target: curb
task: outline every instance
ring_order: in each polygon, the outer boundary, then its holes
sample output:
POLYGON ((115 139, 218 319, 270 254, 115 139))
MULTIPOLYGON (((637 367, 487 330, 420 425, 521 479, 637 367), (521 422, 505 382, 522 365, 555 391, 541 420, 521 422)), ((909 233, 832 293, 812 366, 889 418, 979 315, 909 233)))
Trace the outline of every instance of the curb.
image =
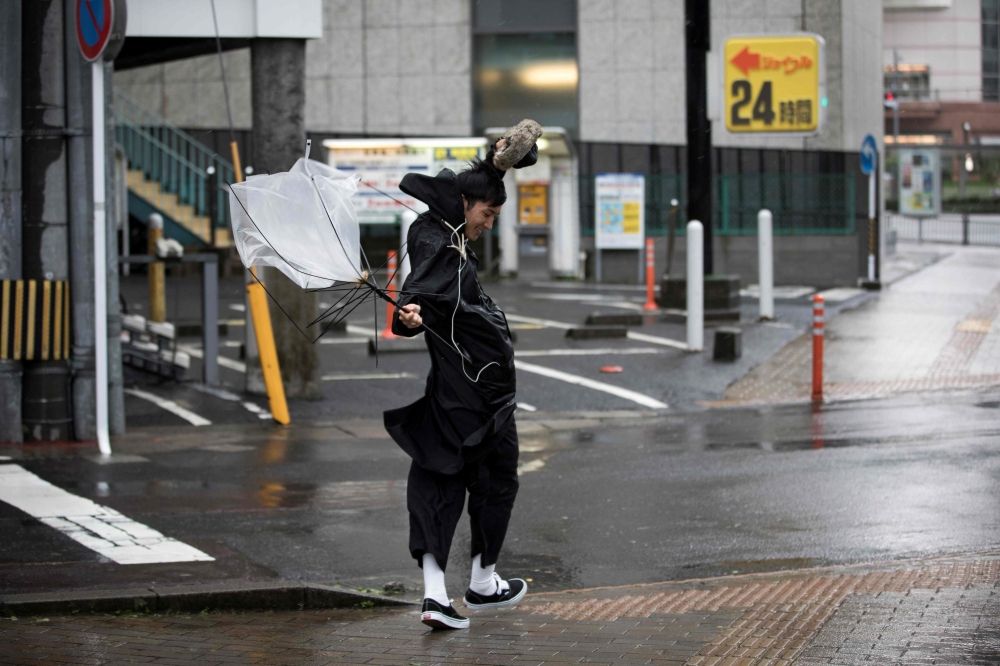
POLYGON ((301 583, 285 581, 257 581, 234 583, 215 583, 145 588, 141 587, 97 590, 71 590, 63 592, 6 595, 0 596, 0 614, 22 616, 49 614, 139 612, 200 612, 205 610, 291 610, 332 608, 415 607, 417 603, 398 599, 393 599, 318 583, 301 583))

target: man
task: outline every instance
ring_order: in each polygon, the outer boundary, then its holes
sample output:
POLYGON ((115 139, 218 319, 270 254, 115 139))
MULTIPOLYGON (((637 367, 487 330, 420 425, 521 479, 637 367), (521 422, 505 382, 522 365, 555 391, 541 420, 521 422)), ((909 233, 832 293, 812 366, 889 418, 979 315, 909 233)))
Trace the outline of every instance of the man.
MULTIPOLYGON (((412 269, 403 286, 392 327, 396 335, 413 336, 424 330, 432 365, 424 396, 410 406, 385 412, 385 429, 413 460, 408 478, 407 503, 410 516, 410 552, 423 569, 425 586, 422 622, 434 628, 466 628, 470 621, 455 610, 446 592, 444 576, 452 539, 468 493, 472 541, 472 575, 463 601, 471 610, 515 605, 526 593, 527 583, 520 579, 504 580, 493 570, 505 536, 517 490, 518 439, 513 414, 516 407, 512 340, 503 312, 483 291, 477 277, 478 257, 465 245, 491 230, 506 199, 503 175, 493 158, 503 150, 510 165, 516 137, 498 140, 484 161, 476 159, 458 176, 446 168, 435 177, 407 173, 399 188, 430 207, 412 224, 406 241, 412 269)), ((528 166, 536 162, 538 130, 529 141, 522 140, 514 168, 528 166)))

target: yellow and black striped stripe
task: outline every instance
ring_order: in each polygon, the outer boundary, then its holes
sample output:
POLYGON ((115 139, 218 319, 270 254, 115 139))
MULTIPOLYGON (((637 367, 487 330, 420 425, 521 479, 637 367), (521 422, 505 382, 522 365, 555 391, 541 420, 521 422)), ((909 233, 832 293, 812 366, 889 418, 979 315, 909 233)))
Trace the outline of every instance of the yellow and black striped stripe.
POLYGON ((0 284, 0 360, 61 360, 69 358, 70 333, 69 328, 69 286, 67 281, 21 280, 2 280, 0 284))

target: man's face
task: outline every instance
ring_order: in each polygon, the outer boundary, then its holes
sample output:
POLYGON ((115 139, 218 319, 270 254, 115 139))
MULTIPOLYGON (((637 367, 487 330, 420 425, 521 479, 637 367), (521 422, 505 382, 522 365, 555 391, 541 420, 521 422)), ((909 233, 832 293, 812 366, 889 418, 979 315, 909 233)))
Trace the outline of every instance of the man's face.
POLYGON ((465 214, 466 224, 464 228, 464 233, 469 240, 474 241, 478 239, 484 230, 492 230, 494 223, 501 210, 501 206, 491 206, 482 201, 476 202, 470 209, 463 194, 463 204, 465 208, 465 214))

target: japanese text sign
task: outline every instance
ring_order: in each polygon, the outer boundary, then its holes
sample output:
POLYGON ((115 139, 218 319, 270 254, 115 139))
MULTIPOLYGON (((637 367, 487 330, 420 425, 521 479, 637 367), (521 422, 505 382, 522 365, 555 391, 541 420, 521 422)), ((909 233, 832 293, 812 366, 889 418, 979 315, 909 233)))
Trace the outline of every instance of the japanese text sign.
POLYGON ((725 42, 723 57, 724 77, 724 115, 726 130, 735 133, 816 133, 821 129, 824 115, 825 97, 824 41, 819 35, 800 34, 791 36, 733 37, 725 42))

